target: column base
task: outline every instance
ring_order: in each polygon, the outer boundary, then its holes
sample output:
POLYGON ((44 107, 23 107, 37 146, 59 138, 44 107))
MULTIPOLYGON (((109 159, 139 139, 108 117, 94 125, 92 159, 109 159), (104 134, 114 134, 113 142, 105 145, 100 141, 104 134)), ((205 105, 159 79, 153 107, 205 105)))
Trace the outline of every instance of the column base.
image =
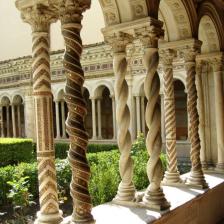
POLYGON ((203 170, 207 170, 209 166, 208 166, 207 162, 203 162, 202 160, 201 165, 202 163, 202 168, 203 170))
POLYGON ((92 215, 91 215, 88 217, 83 217, 79 218, 77 217, 73 217, 73 215, 72 215, 69 223, 72 224, 95 224, 96 221, 94 219, 92 215))
POLYGON ((143 204, 148 207, 146 208, 152 209, 158 211, 166 210, 170 208, 170 204, 166 199, 164 194, 161 188, 157 191, 155 191, 153 192, 148 189, 146 191, 143 198, 143 204))
POLYGON ((58 224, 62 222, 63 220, 62 214, 63 214, 61 210, 58 211, 60 212, 53 214, 43 214, 39 211, 38 213, 37 211, 37 218, 34 223, 35 224, 58 224))
POLYGON ((208 188, 208 185, 205 180, 204 175, 202 171, 191 171, 190 175, 187 179, 186 181, 186 185, 187 185, 191 187, 199 188, 200 189, 204 189, 208 188))
POLYGON ((128 202, 133 201, 135 200, 135 195, 136 191, 134 186, 133 183, 128 184, 124 184, 122 181, 119 185, 117 194, 115 198, 114 197, 113 202, 118 202, 120 205, 120 203, 130 201, 128 202))
POLYGON ((224 163, 218 163, 216 166, 215 170, 219 172, 224 172, 224 163))
POLYGON ((180 178, 180 175, 178 171, 176 172, 172 172, 174 173, 167 171, 166 170, 163 181, 162 182, 163 185, 172 186, 179 186, 184 185, 184 181, 180 178))

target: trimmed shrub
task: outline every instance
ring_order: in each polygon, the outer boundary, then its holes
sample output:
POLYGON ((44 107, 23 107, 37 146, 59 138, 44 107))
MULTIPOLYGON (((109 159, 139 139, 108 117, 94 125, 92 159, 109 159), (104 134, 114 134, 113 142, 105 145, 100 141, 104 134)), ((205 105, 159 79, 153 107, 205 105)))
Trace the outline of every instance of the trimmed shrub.
POLYGON ((32 141, 31 139, 20 139, 4 138, 0 138, 0 166, 5 166, 11 164, 17 164, 21 162, 30 162, 31 160, 34 156, 33 154, 32 141))
POLYGON ((88 153, 94 153, 108 151, 114 150, 118 148, 119 147, 115 144, 89 144, 87 150, 88 153))
MULTIPOLYGON (((119 147, 115 144, 89 144, 87 150, 88 153, 96 153, 98 152, 109 151, 117 149, 119 147)), ((55 157, 59 159, 66 159, 67 157, 68 152, 69 148, 69 143, 67 142, 56 142, 55 145, 55 157)), ((33 143, 33 147, 35 153, 36 151, 36 143, 33 143)))
MULTIPOLYGON (((120 155, 117 150, 113 150, 108 152, 91 153, 87 155, 88 159, 91 169, 91 177, 89 185, 90 194, 91 194, 94 206, 110 201, 111 201, 116 194, 118 185, 120 181, 119 168, 119 161, 120 155)), ((11 203, 11 200, 6 195, 10 192, 10 186, 6 182, 13 181, 13 176, 16 176, 17 173, 22 173, 24 177, 28 177, 29 185, 29 193, 33 195, 34 199, 38 197, 37 162, 29 164, 23 162, 17 166, 7 166, 0 169, 0 205, 7 204, 11 203)), ((146 172, 146 165, 148 160, 148 156, 146 151, 138 151, 133 157, 135 163, 134 170, 134 175, 133 180, 135 185, 138 190, 142 190, 148 186, 148 180, 146 172)), ((69 164, 67 160, 62 160, 56 159, 57 178, 59 194, 59 198, 63 198, 70 197, 70 192, 69 188, 71 179, 71 170, 69 164)), ((165 156, 162 156, 163 165, 165 164, 164 160, 165 156)))

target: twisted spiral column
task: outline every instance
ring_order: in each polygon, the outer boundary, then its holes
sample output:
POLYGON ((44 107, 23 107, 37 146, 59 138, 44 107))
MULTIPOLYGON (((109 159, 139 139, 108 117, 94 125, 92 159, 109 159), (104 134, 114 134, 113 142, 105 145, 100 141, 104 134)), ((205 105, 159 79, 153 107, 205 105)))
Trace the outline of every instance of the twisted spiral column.
POLYGON ((126 56, 124 52, 114 54, 114 65, 115 79, 116 77, 115 84, 115 96, 117 104, 116 110, 116 114, 118 130, 118 134, 117 138, 118 142, 118 146, 121 154, 119 164, 120 173, 122 181, 119 185, 118 191, 117 193, 116 200, 123 201, 130 201, 134 200, 135 196, 135 189, 134 185, 132 181, 133 177, 133 161, 131 158, 130 153, 132 144, 131 135, 129 130, 130 120, 130 112, 129 108, 127 104, 129 91, 128 90, 128 85, 126 79, 125 81, 125 77, 127 70, 127 65, 126 56))
POLYGON ((202 166, 205 169, 207 169, 206 155, 205 134, 205 102, 203 93, 202 74, 203 66, 203 62, 201 61, 197 63, 196 76, 196 88, 198 96, 197 107, 198 107, 199 119, 199 134, 201 145, 201 150, 200 154, 202 166))
POLYGON ((199 134, 199 117, 197 107, 197 99, 198 99, 197 95, 195 79, 196 71, 196 61, 195 63, 196 52, 189 52, 189 51, 185 53, 185 67, 187 75, 186 81, 187 83, 187 108, 189 120, 189 135, 191 144, 191 148, 190 155, 192 166, 190 175, 188 179, 187 180, 187 184, 197 186, 204 188, 208 187, 205 181, 201 163, 200 158, 200 150, 201 148, 199 134))
POLYGON ((66 129, 70 139, 70 146, 68 154, 68 158, 72 171, 72 179, 70 187, 70 190, 73 201, 73 208, 72 221, 75 223, 94 223, 93 217, 91 213, 92 206, 91 199, 88 188, 88 184, 90 177, 90 168, 86 156, 88 141, 88 135, 84 125, 84 119, 87 113, 87 109, 82 92, 82 88, 84 83, 84 73, 80 61, 83 47, 80 35, 82 15, 82 13, 88 6, 78 1, 65 1, 65 4, 61 6, 60 13, 62 25, 62 32, 65 42, 66 49, 65 51, 63 63, 66 73, 65 100, 67 104, 69 113, 66 122, 66 129))
POLYGON ((147 126, 149 130, 147 134, 146 141, 146 145, 150 158, 147 165, 147 172, 150 184, 145 193, 143 198, 143 202, 149 207, 158 210, 162 210, 166 209, 170 206, 166 199, 160 186, 163 176, 163 170, 162 163, 160 157, 161 150, 162 146, 161 131, 161 108, 159 104, 160 81, 157 72, 158 65, 159 61, 158 48, 151 46, 145 48, 144 62, 147 72, 144 84, 145 95, 147 99, 147 103, 145 117, 147 126))
POLYGON ((118 130, 117 137, 118 146, 121 154, 119 164, 120 175, 122 180, 119 185, 117 194, 114 200, 116 202, 122 202, 133 201, 135 198, 135 189, 134 185, 132 181, 133 177, 133 161, 130 155, 132 143, 131 134, 129 130, 130 122, 130 110, 127 104, 128 100, 129 93, 128 84, 125 78, 127 71, 126 48, 127 44, 131 42, 133 38, 129 35, 125 33, 120 32, 111 37, 106 39, 112 47, 113 53, 114 51, 113 65, 115 76, 115 90, 116 112, 117 126, 118 130))
POLYGON ((173 73, 173 67, 172 65, 174 56, 175 56, 173 51, 171 50, 165 50, 162 54, 162 60, 164 73, 163 77, 164 83, 164 100, 165 122, 166 144, 166 151, 168 162, 167 170, 164 177, 163 182, 166 184, 179 183, 181 182, 180 177, 180 175, 177 167, 177 163, 176 140, 176 125, 175 102, 174 96, 173 73))

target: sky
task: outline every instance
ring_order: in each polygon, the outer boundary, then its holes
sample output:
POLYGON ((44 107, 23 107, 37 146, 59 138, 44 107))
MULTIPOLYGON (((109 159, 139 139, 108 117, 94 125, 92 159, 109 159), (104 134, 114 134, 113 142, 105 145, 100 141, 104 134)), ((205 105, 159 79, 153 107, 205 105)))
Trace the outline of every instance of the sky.
MULTIPOLYGON (((31 35, 31 30, 30 25, 23 22, 20 17, 20 12, 16 9, 15 4, 15 0, 0 0, 0 61, 23 56, 27 55, 31 55, 32 42, 31 35)), ((92 5, 90 10, 88 10, 84 13, 83 26, 82 32, 83 44, 90 44, 98 42, 103 41, 103 37, 100 30, 104 27, 104 21, 102 11, 99 4, 98 0, 92 0, 92 5)), ((62 35, 61 36, 60 22, 51 25, 51 50, 56 50, 64 48, 64 43, 62 35)))

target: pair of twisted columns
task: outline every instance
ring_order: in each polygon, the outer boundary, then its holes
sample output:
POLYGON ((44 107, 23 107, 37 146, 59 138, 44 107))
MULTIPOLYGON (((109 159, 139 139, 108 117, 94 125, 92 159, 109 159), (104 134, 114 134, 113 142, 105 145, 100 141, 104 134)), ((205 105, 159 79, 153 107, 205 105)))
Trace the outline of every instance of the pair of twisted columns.
POLYGON ((50 29, 50 24, 56 20, 55 13, 46 7, 41 5, 35 5, 25 8, 21 2, 17 0, 16 4, 17 8, 21 11, 23 20, 31 25, 32 29, 32 38, 33 44, 32 48, 33 58, 32 68, 33 78, 33 91, 35 107, 35 113, 37 136, 37 154, 38 170, 39 190, 40 210, 37 215, 36 223, 41 224, 52 223, 60 223, 62 220, 62 213, 59 209, 58 201, 57 188, 55 162, 55 155, 53 138, 53 124, 52 99, 50 69, 50 57, 49 53, 50 43, 50 37, 49 33, 50 29))
POLYGON ((147 165, 147 172, 150 184, 145 193, 143 198, 143 202, 147 207, 159 210, 163 210, 169 208, 170 206, 166 199, 162 189, 160 185, 163 178, 163 170, 162 163, 160 157, 162 147, 161 130, 161 108, 159 103, 160 81, 157 71, 159 62, 158 45, 158 40, 161 35, 163 35, 162 22, 158 21, 159 20, 150 19, 150 23, 147 27, 135 30, 136 36, 139 37, 142 42, 144 49, 144 54, 143 59, 146 70, 146 76, 144 86, 145 95, 147 99, 147 103, 145 115, 146 123, 149 130, 147 134, 146 141, 146 145, 150 158, 147 165))
POLYGON ((116 113, 118 132, 117 136, 118 146, 121 154, 119 164, 119 168, 122 181, 119 185, 117 194, 114 201, 118 203, 134 201, 135 197, 135 189, 134 185, 132 181, 133 177, 133 161, 130 155, 132 143, 131 135, 129 130, 130 122, 130 110, 127 104, 128 100, 129 93, 127 81, 125 79, 127 72, 126 47, 130 43, 132 42, 133 38, 132 36, 122 32, 118 32, 109 37, 106 37, 106 41, 112 46, 113 54, 113 64, 115 76, 115 91, 116 109, 116 113))
POLYGON ((171 184, 179 183, 181 182, 180 175, 177 167, 177 163, 176 140, 176 121, 175 106, 173 78, 173 60, 175 56, 175 51, 171 49, 160 50, 160 57, 162 62, 164 75, 163 73, 164 87, 164 102, 165 122, 166 144, 166 153, 168 161, 167 172, 166 170, 165 175, 163 181, 164 184, 171 184))
POLYGON ((186 76, 187 86, 187 108, 189 120, 190 120, 189 125, 189 133, 191 148, 190 154, 192 166, 191 170, 190 175, 187 180, 187 184, 194 186, 197 186, 201 188, 208 188, 206 181, 205 181, 200 158, 200 153, 201 147, 199 135, 199 116, 197 108, 197 101, 198 99, 196 87, 196 56, 199 50, 201 44, 198 40, 193 46, 188 46, 183 52, 185 63, 186 76))

